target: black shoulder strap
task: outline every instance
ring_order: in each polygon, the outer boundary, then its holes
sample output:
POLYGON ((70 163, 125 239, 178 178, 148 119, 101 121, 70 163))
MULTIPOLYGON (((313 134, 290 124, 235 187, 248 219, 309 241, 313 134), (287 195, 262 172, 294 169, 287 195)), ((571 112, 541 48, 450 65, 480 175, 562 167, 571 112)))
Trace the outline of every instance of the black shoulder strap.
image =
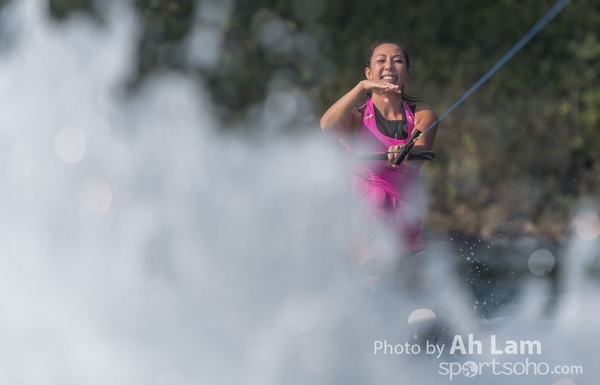
POLYGON ((366 109, 367 107, 367 100, 364 101, 356 105, 356 107, 362 115, 366 109))
POLYGON ((417 108, 416 104, 409 104, 411 103, 408 104, 409 108, 413 114, 414 115, 416 110, 416 106, 417 108))

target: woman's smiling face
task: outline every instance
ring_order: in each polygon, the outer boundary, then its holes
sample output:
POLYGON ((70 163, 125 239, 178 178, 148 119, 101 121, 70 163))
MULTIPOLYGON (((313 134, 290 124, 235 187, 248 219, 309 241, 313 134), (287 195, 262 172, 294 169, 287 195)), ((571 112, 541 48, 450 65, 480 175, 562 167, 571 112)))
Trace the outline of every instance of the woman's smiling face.
POLYGON ((370 66, 365 69, 365 74, 368 80, 378 80, 402 86, 408 78, 409 71, 405 54, 402 48, 396 44, 384 43, 375 48, 371 57, 370 66))

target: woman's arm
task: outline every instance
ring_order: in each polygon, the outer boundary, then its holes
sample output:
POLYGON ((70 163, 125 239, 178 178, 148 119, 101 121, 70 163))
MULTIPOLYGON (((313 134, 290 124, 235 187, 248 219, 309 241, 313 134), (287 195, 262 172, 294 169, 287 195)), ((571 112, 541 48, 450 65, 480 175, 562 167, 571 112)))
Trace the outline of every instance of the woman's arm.
POLYGON ((432 108, 423 106, 417 109, 415 113, 415 128, 419 130, 423 133, 413 147, 413 151, 418 152, 434 149, 433 148, 438 128, 437 119, 437 115, 432 108), (434 126, 426 132, 425 131, 432 125, 434 126))
POLYGON ((350 134, 354 130, 360 126, 361 118, 361 114, 356 106, 360 102, 364 100, 366 92, 370 91, 382 93, 388 91, 397 91, 398 87, 394 85, 380 81, 366 80, 361 80, 356 86, 343 96, 336 102, 325 112, 320 121, 321 129, 326 132, 341 134, 350 134))
POLYGON ((346 136, 342 134, 349 134, 356 125, 357 117, 361 115, 355 105, 365 98, 365 90, 362 82, 361 82, 337 101, 325 112, 320 121, 320 127, 325 133, 338 134, 337 136, 346 136))

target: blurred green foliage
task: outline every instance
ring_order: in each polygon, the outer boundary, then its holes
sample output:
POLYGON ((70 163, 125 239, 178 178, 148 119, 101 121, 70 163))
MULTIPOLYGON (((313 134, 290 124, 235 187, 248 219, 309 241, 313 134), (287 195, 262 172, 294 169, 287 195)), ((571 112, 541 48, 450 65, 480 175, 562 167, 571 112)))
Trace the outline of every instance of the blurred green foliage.
POLYGON ((53 16, 58 19, 64 19, 70 14, 74 12, 79 11, 90 13, 96 13, 93 5, 93 1, 89 0, 50 0, 49 5, 50 11, 53 16))
MULTIPOLYGON (((417 2, 404 0, 373 0, 369 2, 354 0, 233 0, 226 21, 220 24, 196 16, 200 10, 220 9, 228 0, 136 0, 135 4, 143 22, 144 31, 139 47, 139 81, 153 71, 167 67, 199 75, 209 84, 214 102, 225 122, 241 121, 265 99, 274 82, 304 91, 316 105, 315 118, 362 78, 368 46, 377 38, 393 38, 403 42, 410 53, 413 66, 408 92, 421 97, 441 114, 515 44, 555 2, 546 0, 425 0, 417 2), (193 28, 212 28, 222 36, 221 49, 216 66, 189 66, 183 53, 182 44, 193 28)), ((433 196, 428 221, 432 224, 469 232, 491 234, 501 231, 542 233, 560 237, 568 227, 568 219, 577 200, 586 197, 598 200, 600 177, 600 159, 597 154, 600 146, 600 0, 574 0, 522 50, 470 98, 442 122, 436 145, 438 160, 427 166, 433 196)), ((61 19, 74 10, 94 12, 92 0, 50 0, 52 15, 61 19)))
POLYGON ((154 69, 169 67, 176 69, 182 69, 183 55, 179 42, 186 37, 192 25, 195 2, 191 0, 135 0, 135 5, 141 16, 144 27, 144 33, 140 42, 139 51, 139 61, 138 65, 140 78, 144 76, 154 69))

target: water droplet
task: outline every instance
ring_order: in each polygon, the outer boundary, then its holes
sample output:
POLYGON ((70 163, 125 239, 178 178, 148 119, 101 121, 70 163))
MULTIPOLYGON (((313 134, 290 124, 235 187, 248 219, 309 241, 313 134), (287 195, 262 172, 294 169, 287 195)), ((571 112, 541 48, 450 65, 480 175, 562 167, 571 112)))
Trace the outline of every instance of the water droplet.
POLYGON ((84 155, 85 151, 85 137, 79 128, 73 127, 67 127, 60 130, 55 137, 54 144, 55 151, 58 157, 66 163, 73 164, 80 162, 84 155))
POLYGON ((528 266, 531 272, 536 275, 541 276, 547 274, 552 271, 555 265, 555 258, 551 252, 545 249, 541 249, 534 252, 530 257, 528 261, 528 266))
POLYGON ((436 314, 431 310, 426 308, 422 308, 414 311, 409 315, 408 320, 408 324, 413 330, 416 334, 420 334, 425 335, 432 331, 438 324, 438 319, 436 314))
POLYGON ((418 323, 425 322, 429 322, 437 320, 436 314, 432 310, 425 308, 421 308, 423 309, 418 309, 414 311, 410 314, 408 318, 408 322, 409 326, 413 326, 418 323))
POLYGON ((578 236, 583 239, 587 240, 591 240, 597 238, 600 234, 600 217, 596 213, 592 212, 585 212, 578 215, 575 219, 575 229, 578 236))

